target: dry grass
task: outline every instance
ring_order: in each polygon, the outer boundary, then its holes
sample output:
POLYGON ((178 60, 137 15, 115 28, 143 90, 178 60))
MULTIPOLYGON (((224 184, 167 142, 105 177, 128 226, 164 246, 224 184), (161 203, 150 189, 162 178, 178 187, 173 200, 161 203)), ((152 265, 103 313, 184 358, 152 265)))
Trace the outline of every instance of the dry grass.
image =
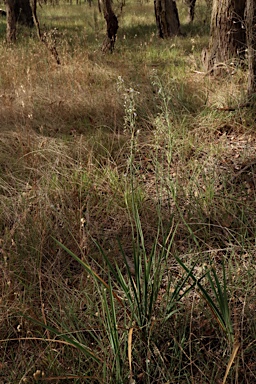
MULTIPOLYGON (((173 256, 178 255, 188 267, 197 260, 195 275, 200 276, 204 265, 214 265, 219 274, 222 260, 226 264, 229 300, 236 337, 240 342, 240 348, 226 383, 253 383, 256 377, 255 354, 255 170, 256 140, 253 110, 242 107, 247 74, 239 68, 232 68, 225 78, 209 78, 201 73, 200 52, 207 39, 207 22, 200 23, 207 13, 203 2, 199 2, 202 16, 197 18, 194 26, 182 26, 187 34, 172 41, 160 41, 156 38, 151 4, 128 4, 120 20, 119 36, 114 54, 102 56, 100 52, 104 22, 87 5, 75 6, 43 7, 40 17, 46 30, 57 26, 56 45, 62 63, 58 66, 51 55, 33 36, 20 37, 17 46, 9 48, 2 42, 0 50, 3 65, 0 71, 1 97, 0 114, 1 123, 0 144, 0 335, 0 381, 4 383, 32 383, 39 379, 53 382, 96 383, 127 382, 129 373, 126 332, 131 325, 122 308, 116 308, 122 367, 117 368, 116 356, 111 348, 103 303, 108 302, 100 288, 75 260, 56 244, 54 237, 90 265, 102 278, 108 280, 107 269, 95 241, 104 249, 105 255, 127 275, 119 240, 126 258, 132 263, 134 248, 137 239, 132 231, 138 223, 134 217, 134 205, 138 211, 144 236, 145 253, 149 255, 156 239, 160 250, 170 229, 176 229, 170 256, 167 261, 148 338, 144 340, 135 324, 133 340, 133 372, 136 382, 209 383, 222 383, 232 350, 213 315, 195 289, 182 299, 176 315, 164 322, 166 303, 182 272, 173 256), (51 326, 63 334, 74 336, 98 356, 102 364, 98 364, 79 350, 61 342, 47 326, 51 326), (137 115, 134 129, 129 107, 130 101, 137 115), (121 75, 125 85, 118 89, 121 75), (44 322, 45 328, 30 318, 44 322)), ((182 21, 186 13, 182 9, 182 21)))

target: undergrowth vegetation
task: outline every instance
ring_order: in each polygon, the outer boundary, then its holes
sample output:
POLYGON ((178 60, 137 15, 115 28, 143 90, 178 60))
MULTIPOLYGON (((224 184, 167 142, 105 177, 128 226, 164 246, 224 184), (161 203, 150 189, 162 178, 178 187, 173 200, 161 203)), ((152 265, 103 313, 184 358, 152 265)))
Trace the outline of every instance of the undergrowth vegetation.
POLYGON ((186 7, 178 1, 183 35, 172 40, 161 41, 157 38, 152 4, 128 1, 119 17, 120 28, 113 55, 102 55, 101 46, 105 32, 104 20, 94 4, 43 6, 38 11, 42 28, 58 51, 61 64, 57 65, 50 52, 37 40, 35 31, 20 30, 17 45, 8 48, 3 39, 0 45, 2 64, 0 71, 1 100, 0 165, 0 336, 0 382, 5 384, 42 382, 63 383, 254 383, 256 379, 256 287, 255 283, 256 183, 256 127, 254 109, 245 105, 246 64, 229 66, 224 77, 211 77, 202 70, 201 51, 208 41, 209 14, 204 1, 199 1, 194 25, 186 25, 186 7))

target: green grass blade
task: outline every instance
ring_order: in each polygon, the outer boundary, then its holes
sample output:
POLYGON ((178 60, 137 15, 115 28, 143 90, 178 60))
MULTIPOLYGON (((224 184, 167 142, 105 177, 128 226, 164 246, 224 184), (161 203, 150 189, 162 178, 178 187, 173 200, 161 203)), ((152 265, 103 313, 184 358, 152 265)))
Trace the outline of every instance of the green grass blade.
POLYGON ((23 315, 25 318, 51 332, 61 339, 63 340, 72 346, 78 349, 82 352, 88 357, 93 359, 94 361, 98 363, 102 363, 103 361, 97 356, 87 347, 83 344, 72 338, 60 332, 54 328, 43 323, 33 318, 23 315))
MULTIPOLYGON (((227 332, 225 321, 222 314, 216 305, 211 297, 206 290, 195 276, 191 272, 190 276, 193 280, 198 288, 202 296, 205 300, 211 311, 223 330, 227 332)), ((189 273, 189 270, 180 259, 176 256, 176 259, 181 266, 189 273)))
MULTIPOLYGON (((108 284, 94 271, 92 270, 90 266, 83 261, 76 255, 70 250, 66 247, 60 242, 56 239, 54 239, 57 244, 63 249, 79 263, 80 263, 87 272, 99 282, 104 285, 106 289, 110 290, 110 288, 108 284)), ((124 306, 123 302, 122 301, 118 295, 114 292, 113 293, 113 294, 119 303, 123 306, 124 306)))

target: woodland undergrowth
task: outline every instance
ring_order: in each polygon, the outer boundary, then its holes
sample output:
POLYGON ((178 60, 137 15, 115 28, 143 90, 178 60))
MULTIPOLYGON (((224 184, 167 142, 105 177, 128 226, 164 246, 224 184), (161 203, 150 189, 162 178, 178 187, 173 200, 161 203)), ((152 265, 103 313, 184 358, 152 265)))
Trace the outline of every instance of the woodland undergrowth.
MULTIPOLYGON (((56 48, 61 64, 56 63, 49 50, 37 40, 36 33, 19 27, 17 45, 8 48, 3 38, 0 44, 2 64, 0 71, 0 115, 1 121, 0 146, 0 383, 64 383, 254 383, 256 379, 255 339, 256 287, 255 283, 256 183, 256 130, 254 109, 244 104, 247 78, 246 65, 232 64, 222 77, 209 76, 201 66, 201 50, 208 42, 209 16, 204 0, 198 2, 194 24, 186 24, 186 7, 179 1, 182 35, 171 40, 163 41, 157 38, 152 3, 128 1, 119 17, 118 37, 113 55, 102 55, 101 48, 106 26, 95 4, 43 6, 38 11, 41 27, 56 48)), ((0 20, 1 31, 5 31, 5 20, 0 20)))

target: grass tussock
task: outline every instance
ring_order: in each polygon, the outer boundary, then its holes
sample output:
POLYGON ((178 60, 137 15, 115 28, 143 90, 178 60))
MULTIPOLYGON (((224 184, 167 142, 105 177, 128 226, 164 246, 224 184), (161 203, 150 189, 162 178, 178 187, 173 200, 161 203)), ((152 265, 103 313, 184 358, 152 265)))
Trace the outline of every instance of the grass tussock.
POLYGON ((208 43, 209 19, 205 2, 200 1, 193 26, 186 24, 187 10, 179 1, 183 35, 170 41, 160 41, 156 36, 152 4, 128 2, 119 18, 120 27, 113 55, 101 55, 101 45, 105 33, 103 17, 97 13, 96 5, 45 5, 38 11, 42 27, 58 52, 61 65, 57 65, 50 51, 38 42, 35 32, 20 29, 17 45, 8 48, 2 40, 0 51, 3 64, 0 71, 1 95, 0 176, 0 381, 4 383, 65 382, 83 383, 254 383, 256 375, 255 354, 255 241, 256 223, 255 182, 256 150, 255 118, 253 108, 245 106, 246 70, 234 64, 227 66, 226 76, 213 78, 204 73, 201 64, 201 49, 208 43))

